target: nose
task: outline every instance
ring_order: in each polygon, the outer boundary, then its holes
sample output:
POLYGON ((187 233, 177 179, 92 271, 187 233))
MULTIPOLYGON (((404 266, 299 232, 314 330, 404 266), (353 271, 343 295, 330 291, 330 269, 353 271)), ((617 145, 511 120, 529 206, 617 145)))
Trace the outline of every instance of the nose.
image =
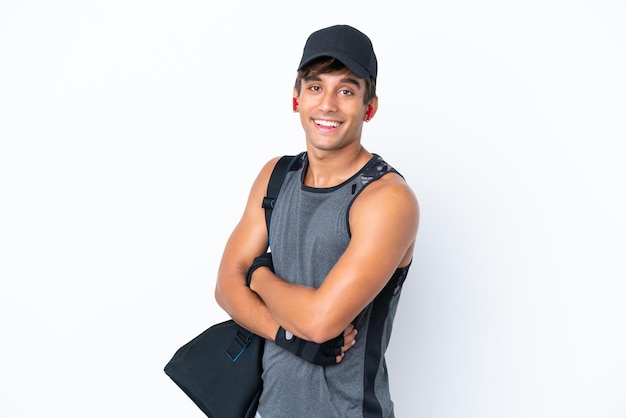
POLYGON ((320 99, 320 111, 325 112, 336 112, 337 108, 336 96, 330 91, 325 91, 320 99))

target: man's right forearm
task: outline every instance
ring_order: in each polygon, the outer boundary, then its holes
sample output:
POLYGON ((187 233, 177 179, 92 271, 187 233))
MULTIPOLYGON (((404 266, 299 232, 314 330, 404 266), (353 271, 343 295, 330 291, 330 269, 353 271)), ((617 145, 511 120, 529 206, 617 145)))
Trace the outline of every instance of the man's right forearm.
POLYGON ((216 286, 215 294, 215 298, 220 307, 236 322, 243 327, 266 339, 273 340, 279 328, 279 324, 274 318, 265 304, 258 295, 245 286, 238 288, 225 289, 223 286, 216 286))

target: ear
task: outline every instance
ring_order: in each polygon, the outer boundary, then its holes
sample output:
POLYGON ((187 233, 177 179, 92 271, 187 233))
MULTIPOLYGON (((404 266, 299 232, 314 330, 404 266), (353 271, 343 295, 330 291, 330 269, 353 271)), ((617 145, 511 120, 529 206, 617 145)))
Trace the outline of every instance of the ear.
POLYGON ((292 104, 292 108, 294 113, 298 111, 298 104, 299 106, 298 100, 298 96, 297 91, 294 87, 293 91, 292 104))
POLYGON ((367 107, 364 119, 365 122, 369 122, 373 117, 377 111, 378 105, 378 98, 376 97, 370 101, 367 107))

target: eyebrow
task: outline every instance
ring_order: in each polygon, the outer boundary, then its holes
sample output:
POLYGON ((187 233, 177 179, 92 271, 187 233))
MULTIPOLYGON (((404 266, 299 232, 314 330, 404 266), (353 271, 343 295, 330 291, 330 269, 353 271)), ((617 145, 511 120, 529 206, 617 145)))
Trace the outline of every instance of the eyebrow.
MULTIPOLYGON (((360 89, 361 85, 358 80, 352 77, 345 77, 340 80, 341 83, 345 83, 354 85, 358 88, 360 89)), ((321 81, 322 81, 319 75, 312 75, 304 78, 304 82, 321 81)))

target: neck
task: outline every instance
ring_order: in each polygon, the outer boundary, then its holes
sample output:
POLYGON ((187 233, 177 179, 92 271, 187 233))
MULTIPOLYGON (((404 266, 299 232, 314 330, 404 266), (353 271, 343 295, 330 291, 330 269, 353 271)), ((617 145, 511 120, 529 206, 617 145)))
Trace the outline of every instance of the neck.
POLYGON ((357 172, 371 159, 372 155, 360 145, 359 148, 352 151, 347 150, 343 152, 335 151, 328 153, 320 152, 317 150, 313 152, 307 151, 308 163, 308 167, 304 179, 304 184, 311 187, 322 188, 332 187, 340 184, 352 176, 357 172))

